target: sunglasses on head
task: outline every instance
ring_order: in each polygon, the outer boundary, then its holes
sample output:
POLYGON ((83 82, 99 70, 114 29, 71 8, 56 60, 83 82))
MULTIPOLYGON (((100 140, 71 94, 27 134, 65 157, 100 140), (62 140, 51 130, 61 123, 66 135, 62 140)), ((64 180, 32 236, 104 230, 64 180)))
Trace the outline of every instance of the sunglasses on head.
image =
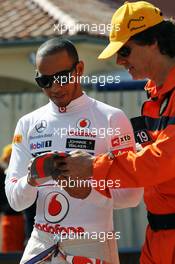
POLYGON ((118 55, 124 58, 128 57, 131 53, 132 50, 131 49, 129 46, 125 46, 121 47, 117 53, 118 55))
POLYGON ((37 83, 39 87, 46 89, 52 87, 53 82, 63 85, 68 84, 70 81, 71 76, 70 75, 76 67, 76 66, 78 62, 77 62, 73 64, 71 69, 58 72, 57 72, 52 75, 44 75, 40 74, 37 70, 35 80, 37 83))

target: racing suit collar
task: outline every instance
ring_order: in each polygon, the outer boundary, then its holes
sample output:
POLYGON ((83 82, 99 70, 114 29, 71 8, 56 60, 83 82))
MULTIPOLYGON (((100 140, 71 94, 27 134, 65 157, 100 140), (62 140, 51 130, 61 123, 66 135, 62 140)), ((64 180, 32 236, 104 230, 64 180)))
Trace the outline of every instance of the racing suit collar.
POLYGON ((89 104, 90 100, 88 96, 87 96, 85 92, 82 93, 84 94, 79 97, 73 100, 64 108, 65 107, 60 107, 60 108, 56 105, 55 104, 55 103, 50 100, 50 107, 52 111, 58 114, 61 113, 59 114, 64 114, 73 112, 80 111, 80 107, 82 107, 84 105, 89 104))
POLYGON ((173 67, 169 73, 163 85, 161 86, 156 86, 155 82, 151 80, 148 81, 144 89, 148 92, 151 98, 152 99, 157 98, 161 98, 168 92, 172 90, 175 86, 175 77, 174 79, 175 73, 175 67, 173 67))

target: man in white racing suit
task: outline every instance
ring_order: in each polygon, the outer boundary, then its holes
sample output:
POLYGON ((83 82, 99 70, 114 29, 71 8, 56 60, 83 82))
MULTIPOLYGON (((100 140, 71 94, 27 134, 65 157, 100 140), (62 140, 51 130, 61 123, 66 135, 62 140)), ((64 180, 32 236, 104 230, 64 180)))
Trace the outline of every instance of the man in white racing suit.
MULTIPOLYGON (((62 264, 66 263, 83 264, 91 263, 102 264, 115 264, 119 263, 116 240, 121 235, 113 230, 113 209, 137 206, 142 197, 143 192, 142 188, 132 189, 108 189, 113 183, 109 182, 109 186, 104 186, 103 181, 99 187, 104 190, 102 195, 89 186, 73 186, 73 183, 67 188, 58 185, 56 181, 52 179, 38 186, 34 185, 31 177, 29 164, 32 158, 42 153, 53 151, 71 151, 79 148, 95 155, 109 151, 122 152, 135 148, 135 141, 130 123, 122 111, 88 97, 82 90, 79 78, 83 73, 83 62, 79 60, 76 49, 70 41, 56 38, 45 42, 38 50, 36 57, 36 64, 37 68, 36 81, 50 100, 48 104, 22 117, 18 122, 13 141, 13 149, 6 181, 6 193, 10 204, 13 209, 20 211, 29 207, 37 200, 37 204, 34 228, 21 260, 20 264, 29 263, 55 263, 62 264), (83 199, 76 199, 76 193, 84 193, 83 199)), ((114 184, 119 185, 118 180, 114 184)))

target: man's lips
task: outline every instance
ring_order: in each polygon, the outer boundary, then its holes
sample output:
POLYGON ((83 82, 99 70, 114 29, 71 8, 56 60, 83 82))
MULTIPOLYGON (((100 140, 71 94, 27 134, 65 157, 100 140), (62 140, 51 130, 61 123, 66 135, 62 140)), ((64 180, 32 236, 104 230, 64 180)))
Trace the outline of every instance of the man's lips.
POLYGON ((61 99, 65 97, 65 94, 61 95, 52 95, 52 98, 57 99, 61 99))
POLYGON ((130 70, 134 68, 133 66, 126 66, 125 69, 129 71, 130 70))
POLYGON ((134 69, 134 67, 132 66, 130 66, 126 68, 129 73, 131 73, 134 69))

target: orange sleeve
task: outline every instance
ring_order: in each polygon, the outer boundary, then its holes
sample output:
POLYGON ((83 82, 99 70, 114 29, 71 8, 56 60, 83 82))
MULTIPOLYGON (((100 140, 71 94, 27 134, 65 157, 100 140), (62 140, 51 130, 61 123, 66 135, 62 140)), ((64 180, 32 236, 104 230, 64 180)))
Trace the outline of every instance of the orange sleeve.
POLYGON ((137 153, 130 151, 117 156, 112 160, 107 155, 103 155, 97 156, 94 161, 93 178, 98 181, 102 179, 109 180, 113 182, 113 188, 115 188, 115 184, 114 184, 117 179, 120 180, 120 188, 131 187, 146 187, 162 183, 175 178, 175 129, 174 125, 170 125, 162 132, 161 132, 157 139, 154 143, 150 145, 145 147, 144 149, 137 153))

